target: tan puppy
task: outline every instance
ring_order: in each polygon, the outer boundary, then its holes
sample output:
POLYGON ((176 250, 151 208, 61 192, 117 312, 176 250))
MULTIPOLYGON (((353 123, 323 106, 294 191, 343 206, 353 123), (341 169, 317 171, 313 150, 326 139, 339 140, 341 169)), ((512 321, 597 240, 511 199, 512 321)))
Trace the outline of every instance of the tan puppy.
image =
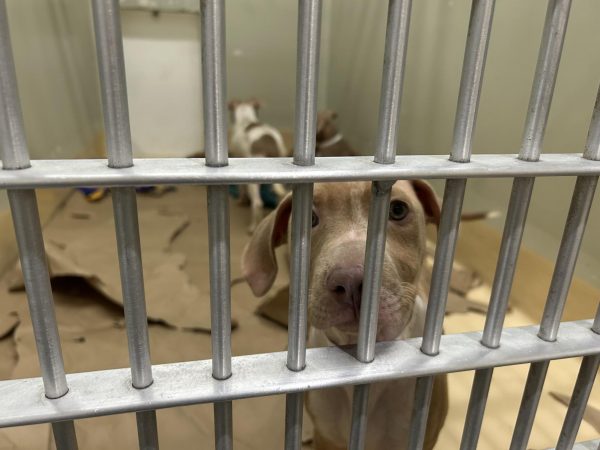
MULTIPOLYGON (((371 198, 371 182, 315 184, 314 196, 309 305, 309 345, 315 347, 354 344, 357 340, 369 206, 371 198)), ((396 181, 392 190, 380 300, 377 336, 378 341, 413 338, 422 335, 427 299, 422 295, 421 274, 426 248, 426 222, 439 222, 440 209, 436 196, 429 185, 423 181, 396 181)), ((374 384, 371 389, 369 404, 369 427, 366 444, 367 450, 403 449, 407 446, 414 393, 415 379, 402 379, 374 384)), ((243 274, 256 296, 266 294, 275 279, 277 268, 274 249, 288 240, 291 199, 289 194, 275 210, 260 223, 242 257, 243 274)), ((307 396, 307 408, 315 423, 315 450, 348 448, 352 402, 352 386, 345 386, 326 390, 310 391, 307 396)), ((448 403, 445 376, 436 377, 425 446, 426 450, 433 448, 447 412, 448 403)))
POLYGON ((360 154, 355 151, 344 137, 335 124, 337 113, 331 110, 318 111, 317 120, 316 147, 316 156, 324 157, 349 156, 357 156, 360 154))

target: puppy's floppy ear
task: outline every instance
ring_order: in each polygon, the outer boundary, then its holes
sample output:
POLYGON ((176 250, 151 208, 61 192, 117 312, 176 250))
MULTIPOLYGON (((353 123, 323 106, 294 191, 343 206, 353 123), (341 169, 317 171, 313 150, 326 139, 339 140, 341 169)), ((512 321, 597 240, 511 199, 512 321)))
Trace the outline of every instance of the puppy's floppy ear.
POLYGON ((234 111, 236 107, 240 104, 240 101, 236 100, 230 100, 228 103, 228 109, 232 112, 234 111))
POLYGON ((290 192, 280 203, 277 208, 261 221, 244 250, 242 256, 242 275, 251 288, 255 296, 259 297, 265 294, 271 287, 275 279, 278 270, 275 252, 275 248, 286 242, 289 219, 291 212, 292 197, 290 192))
POLYGON ((259 99, 253 98, 248 101, 252 104, 253 108, 257 111, 259 111, 262 106, 262 102, 259 99))
POLYGON ((426 181, 416 179, 418 180, 411 180, 411 184, 425 212, 427 223, 433 223, 437 226, 439 226, 441 213, 440 204, 439 200, 430 184, 426 181))

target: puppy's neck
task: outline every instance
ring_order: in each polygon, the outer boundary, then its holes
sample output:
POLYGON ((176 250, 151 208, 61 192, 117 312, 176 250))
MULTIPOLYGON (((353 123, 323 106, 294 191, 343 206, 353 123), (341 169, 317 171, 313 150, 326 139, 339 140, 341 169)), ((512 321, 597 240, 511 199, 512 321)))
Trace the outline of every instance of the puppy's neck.
POLYGON ((338 135, 342 136, 341 135, 338 130, 336 126, 332 123, 328 121, 323 127, 318 130, 317 139, 317 145, 320 145, 338 135))
POLYGON ((326 140, 318 142, 317 144, 318 148, 322 149, 330 147, 336 144, 342 140, 344 136, 340 133, 338 133, 326 140))

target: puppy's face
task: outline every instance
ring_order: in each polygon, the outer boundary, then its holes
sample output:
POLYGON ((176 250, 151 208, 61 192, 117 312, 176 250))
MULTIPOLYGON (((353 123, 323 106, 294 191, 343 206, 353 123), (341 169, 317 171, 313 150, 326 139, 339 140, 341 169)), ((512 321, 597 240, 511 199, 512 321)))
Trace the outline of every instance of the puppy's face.
MULTIPOLYGON (((332 341, 340 345, 356 343, 364 275, 364 262, 371 190, 371 182, 316 184, 314 189, 309 302, 308 311, 310 324, 315 328, 323 330, 332 341)), ((387 237, 382 274, 377 340, 391 340, 401 336, 413 313, 418 280, 425 253, 425 227, 428 220, 435 221, 439 219, 439 204, 428 183, 417 181, 397 181, 392 189, 387 228, 387 237)), ((274 247, 286 241, 286 237, 291 207, 291 197, 286 197, 275 212, 268 216, 258 228, 243 256, 243 272, 255 294, 263 295, 274 281, 277 268, 273 252, 274 247)))
POLYGON ((260 103, 257 99, 252 99, 247 101, 232 100, 228 102, 228 108, 231 115, 231 119, 233 123, 252 123, 258 121, 258 112, 260 108, 260 103))

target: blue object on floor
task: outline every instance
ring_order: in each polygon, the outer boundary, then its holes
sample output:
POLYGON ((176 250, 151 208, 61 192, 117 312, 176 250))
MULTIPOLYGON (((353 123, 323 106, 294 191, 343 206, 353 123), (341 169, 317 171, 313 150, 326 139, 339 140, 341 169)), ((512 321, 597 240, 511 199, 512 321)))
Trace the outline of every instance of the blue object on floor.
MULTIPOLYGON (((260 184, 260 194, 265 208, 271 209, 275 209, 278 204, 278 198, 273 189, 272 184, 260 184)), ((234 198, 239 198, 240 193, 238 185, 229 185, 229 191, 230 195, 234 198)))

